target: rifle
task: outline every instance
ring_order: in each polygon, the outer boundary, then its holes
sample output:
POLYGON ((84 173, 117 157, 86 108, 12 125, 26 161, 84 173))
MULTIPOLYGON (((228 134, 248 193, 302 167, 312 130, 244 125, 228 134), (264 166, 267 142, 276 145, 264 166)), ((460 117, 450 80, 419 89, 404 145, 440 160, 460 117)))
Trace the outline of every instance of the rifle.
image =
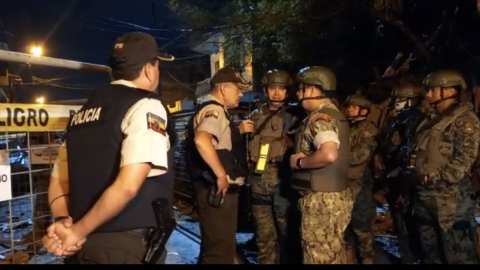
POLYGON ((159 259, 165 250, 165 246, 169 238, 173 232, 177 224, 173 216, 170 205, 167 199, 163 198, 157 198, 152 202, 152 206, 155 216, 157 224, 157 228, 150 230, 146 240, 147 242, 147 252, 142 262, 145 264, 156 264, 159 259))

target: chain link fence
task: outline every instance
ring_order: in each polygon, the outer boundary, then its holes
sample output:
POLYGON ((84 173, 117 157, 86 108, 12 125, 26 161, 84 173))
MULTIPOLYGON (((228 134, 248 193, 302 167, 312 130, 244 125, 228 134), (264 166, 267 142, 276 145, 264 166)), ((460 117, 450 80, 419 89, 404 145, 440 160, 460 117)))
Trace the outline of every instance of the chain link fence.
POLYGON ((10 164, 12 199, 0 202, 0 264, 42 264, 58 262, 57 258, 50 255, 43 249, 41 240, 50 224, 52 219, 48 203, 48 191, 49 179, 60 144, 60 134, 53 132, 24 132, 12 133, 2 132, 0 136, 0 150, 3 161, 10 164))

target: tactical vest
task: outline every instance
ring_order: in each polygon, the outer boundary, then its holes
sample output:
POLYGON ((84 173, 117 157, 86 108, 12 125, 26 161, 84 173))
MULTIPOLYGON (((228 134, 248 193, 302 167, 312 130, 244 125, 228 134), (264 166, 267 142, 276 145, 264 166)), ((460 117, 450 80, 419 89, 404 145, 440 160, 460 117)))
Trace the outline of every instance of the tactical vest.
MULTIPOLYGON (((227 119, 229 119, 227 113, 222 105, 215 101, 211 100, 203 103, 198 107, 196 113, 189 119, 185 141, 185 157, 187 170, 192 181, 205 181, 211 183, 216 183, 217 177, 200 155, 195 145, 194 138, 195 137, 194 122, 195 118, 202 109, 207 106, 213 104, 221 107, 224 112, 227 119)), ((225 149, 215 150, 227 174, 232 179, 239 177, 246 177, 248 174, 248 169, 245 145, 242 137, 238 129, 232 121, 230 121, 230 126, 232 145, 232 149, 230 150, 225 149)))
MULTIPOLYGON (((350 164, 349 166, 348 175, 348 179, 358 181, 358 180, 362 180, 368 168, 368 161, 361 164, 354 165, 350 164)), ((360 131, 362 131, 361 125, 366 121, 369 121, 367 120, 363 120, 353 124, 349 131, 351 131, 349 139, 351 149, 350 151, 351 153, 354 146, 352 142, 359 136, 360 131)))
MULTIPOLYGON (((69 207, 69 212, 74 222, 78 222, 94 205, 106 189, 112 185, 119 173, 122 145, 124 135, 121 129, 121 124, 125 115, 134 104, 145 98, 158 99, 157 95, 151 92, 120 85, 110 85, 99 89, 95 90, 80 111, 72 116, 67 127, 66 140, 67 148, 70 202, 69 207)), ((119 214, 96 230, 96 232, 105 232, 122 231, 158 226, 150 203, 158 197, 169 198, 173 192, 170 182, 174 179, 162 179, 158 176, 146 179, 135 198, 133 198, 119 214)), ((145 126, 148 120, 145 116, 145 126)))
POLYGON ((402 112, 390 127, 385 137, 382 150, 386 168, 386 172, 389 172, 400 167, 404 168, 406 160, 402 148, 409 147, 411 140, 416 128, 424 116, 423 112, 413 108, 408 111, 402 112))
MULTIPOLYGON (((275 113, 275 115, 269 119, 270 114, 263 113, 255 124, 258 127, 263 126, 263 129, 257 134, 255 134, 249 143, 249 157, 251 162, 257 162, 260 155, 260 152, 262 145, 272 145, 273 142, 282 138, 282 136, 286 135, 293 123, 293 116, 285 109, 288 109, 284 107, 277 112, 269 112, 271 113, 275 113), (264 123, 266 120, 268 121, 264 126, 264 123)), ((268 154, 268 162, 272 163, 275 162, 281 162, 284 154, 284 150, 283 152, 282 149, 273 149, 270 147, 268 154)))
MULTIPOLYGON (((328 192, 340 192, 346 190, 348 187, 348 173, 350 152, 349 133, 349 125, 344 115, 338 111, 324 106, 319 112, 320 113, 326 114, 336 121, 338 128, 338 133, 340 144, 338 151, 338 158, 332 163, 320 169, 293 170, 292 188, 301 191, 328 192)), ((304 122, 300 132, 297 133, 295 139, 295 153, 299 153, 301 150, 301 142, 304 138, 304 132, 312 118, 312 114, 305 122, 304 122)))
POLYGON ((466 104, 454 104, 452 109, 446 112, 443 117, 440 118, 438 122, 432 123, 432 128, 426 129, 419 133, 416 139, 416 146, 409 159, 409 166, 415 167, 418 172, 423 175, 429 175, 448 163, 448 159, 441 154, 439 150, 443 135, 445 129, 449 126, 462 114, 472 109, 471 107, 466 104))

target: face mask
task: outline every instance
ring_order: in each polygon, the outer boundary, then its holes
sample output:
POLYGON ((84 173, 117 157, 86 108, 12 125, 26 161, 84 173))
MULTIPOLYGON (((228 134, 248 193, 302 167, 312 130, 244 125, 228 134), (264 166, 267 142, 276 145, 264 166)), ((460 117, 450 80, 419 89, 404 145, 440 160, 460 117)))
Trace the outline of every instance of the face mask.
POLYGON ((405 107, 407 103, 407 101, 402 101, 404 102, 396 102, 395 105, 395 109, 397 112, 403 110, 405 107))

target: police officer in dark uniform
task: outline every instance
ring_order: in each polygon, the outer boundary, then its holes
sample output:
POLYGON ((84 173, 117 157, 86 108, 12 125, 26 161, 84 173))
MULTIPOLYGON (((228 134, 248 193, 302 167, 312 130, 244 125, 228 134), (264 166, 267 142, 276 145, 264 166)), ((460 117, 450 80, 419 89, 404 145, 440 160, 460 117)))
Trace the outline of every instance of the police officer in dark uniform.
POLYGON ((75 255, 77 263, 111 264, 140 264, 147 250, 144 240, 151 228, 157 228, 157 223, 151 204, 156 198, 171 198, 173 191, 171 183, 172 179, 161 179, 168 169, 168 160, 167 153, 171 147, 167 129, 168 123, 166 110, 156 92, 160 78, 159 69, 160 61, 173 61, 173 56, 160 53, 154 38, 146 33, 134 32, 119 36, 113 45, 109 60, 115 82, 95 90, 80 111, 72 116, 67 127, 66 142, 61 148, 52 173, 49 190, 49 200, 55 223, 49 227, 48 234, 43 241, 48 250, 56 254, 70 255, 83 246, 75 255), (67 223, 68 219, 73 221, 73 225, 67 223))
POLYGON ((187 166, 193 185, 197 211, 200 220, 201 236, 201 249, 198 263, 205 264, 233 264, 236 252, 236 238, 238 203, 238 187, 243 184, 248 172, 245 144, 241 135, 240 129, 231 121, 227 110, 238 106, 243 90, 250 87, 237 70, 227 67, 219 70, 211 79, 211 93, 209 99, 200 105, 189 123, 185 144, 187 166))

